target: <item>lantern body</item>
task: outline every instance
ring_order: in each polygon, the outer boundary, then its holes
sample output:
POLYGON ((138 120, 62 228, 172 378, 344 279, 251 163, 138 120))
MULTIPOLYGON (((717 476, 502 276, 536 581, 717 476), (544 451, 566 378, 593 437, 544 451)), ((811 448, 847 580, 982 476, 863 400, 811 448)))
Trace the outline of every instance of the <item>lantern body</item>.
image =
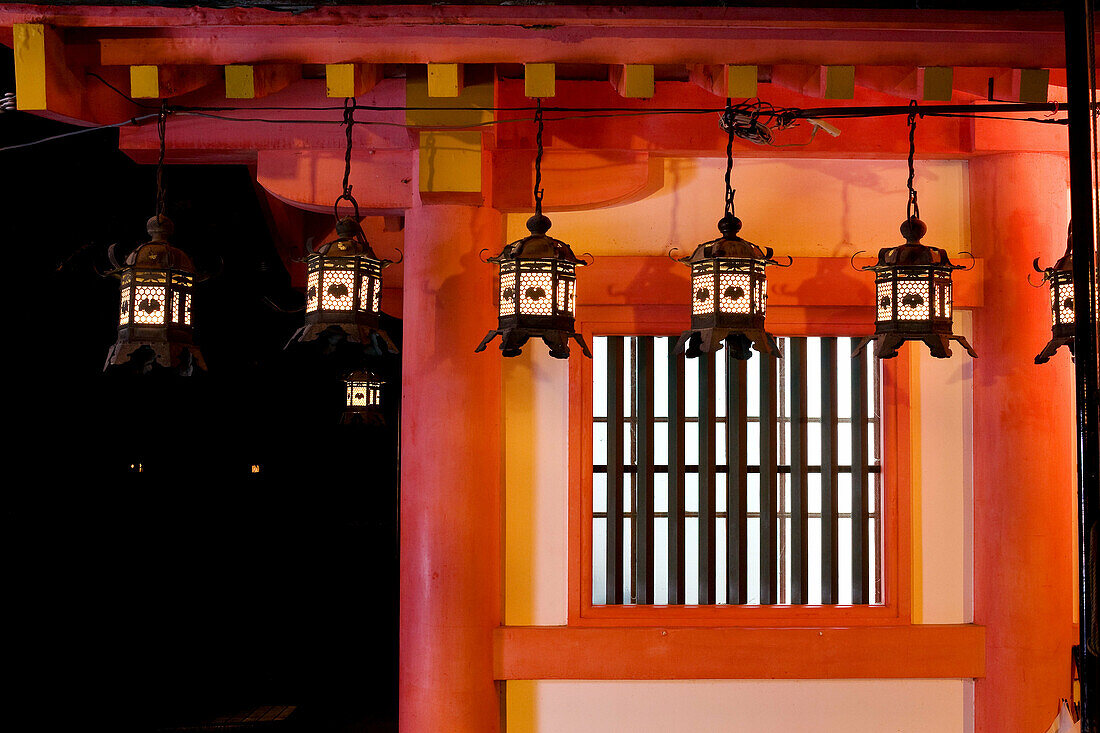
POLYGON ((345 424, 380 424, 384 421, 382 413, 382 389, 385 382, 370 372, 358 371, 345 376, 346 398, 345 409, 341 422, 345 424))
POLYGON ((575 330, 576 294, 576 266, 586 264, 574 255, 568 244, 545 235, 551 224, 547 217, 537 214, 526 222, 531 235, 505 246, 501 253, 488 260, 499 265, 498 296, 498 328, 488 333, 475 351, 483 351, 494 337, 501 336, 501 353, 508 357, 518 356, 524 344, 532 337, 540 338, 548 345, 551 357, 566 358, 570 355, 569 340, 577 341, 586 357, 591 355, 582 337, 575 330))
POLYGON ((925 245, 920 241, 928 229, 918 218, 912 216, 900 228, 906 240, 901 246, 880 249, 877 263, 862 269, 875 271, 876 313, 876 335, 863 338, 853 352, 858 353, 871 341, 876 341, 875 356, 882 359, 898 356, 898 348, 906 341, 922 341, 928 346, 932 355, 938 358, 950 357, 949 341, 958 342, 973 358, 977 355, 966 339, 952 333, 953 304, 952 272, 963 267, 951 263, 945 250, 925 245))
POLYGON ((111 273, 120 279, 120 298, 118 338, 108 355, 104 368, 129 364, 135 359, 141 360, 140 371, 170 367, 189 374, 193 365, 206 368, 201 354, 193 343, 192 304, 193 290, 196 280, 193 266, 187 255, 167 242, 172 224, 163 216, 150 219, 147 228, 153 241, 139 246, 111 273))
POLYGON ((1045 270, 1039 268, 1037 258, 1034 264, 1035 270, 1043 275, 1043 279, 1049 283, 1049 295, 1051 311, 1052 337, 1034 361, 1038 364, 1046 363, 1055 352, 1063 345, 1067 346, 1072 356, 1074 352, 1075 326, 1075 305, 1073 267, 1072 240, 1068 239, 1066 252, 1052 267, 1045 270))
POLYGON ((723 343, 730 346, 736 359, 748 359, 751 355, 751 348, 777 356, 781 356, 776 339, 765 330, 767 298, 766 266, 776 264, 770 248, 764 249, 739 237, 741 221, 728 214, 717 224, 722 238, 698 244, 692 255, 679 260, 691 268, 692 297, 691 329, 683 333, 674 348, 677 353, 683 351, 689 358, 722 349, 723 343))
POLYGON ((397 353, 396 347, 381 326, 382 268, 392 263, 376 256, 363 234, 358 222, 349 216, 337 223, 337 237, 306 256, 307 275, 305 325, 292 337, 291 342, 306 342, 328 336, 363 344, 379 352, 397 353))

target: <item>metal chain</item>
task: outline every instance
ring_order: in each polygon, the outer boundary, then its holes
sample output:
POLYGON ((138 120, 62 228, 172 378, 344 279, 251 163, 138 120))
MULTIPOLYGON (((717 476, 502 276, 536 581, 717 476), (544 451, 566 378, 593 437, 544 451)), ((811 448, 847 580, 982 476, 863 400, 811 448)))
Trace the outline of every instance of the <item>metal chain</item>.
POLYGON ((725 216, 734 217, 734 199, 735 191, 731 185, 731 177, 733 162, 732 152, 735 135, 733 120, 733 111, 731 100, 727 97, 725 115, 727 125, 726 125, 728 137, 726 149, 725 194, 725 216))
POLYGON ((909 128, 908 178, 907 185, 908 192, 907 219, 920 218, 919 207, 916 191, 914 185, 915 171, 914 166, 915 144, 915 134, 917 110, 917 103, 914 99, 909 102, 909 113, 907 119, 907 124, 909 128))
POLYGON ((162 102, 157 119, 157 128, 159 140, 159 153, 156 171, 156 187, 157 191, 156 208, 156 217, 159 224, 165 214, 165 192, 163 184, 163 172, 166 149, 166 122, 168 114, 167 102, 162 102))
POLYGON ((349 181, 350 177, 353 141, 354 112, 356 108, 355 99, 349 97, 344 100, 343 123, 345 127, 346 139, 345 164, 341 195, 337 198, 334 207, 334 214, 339 220, 339 204, 341 200, 345 200, 352 204, 355 212, 355 218, 359 219, 359 210, 357 202, 352 194, 352 186, 349 181))
POLYGON ((536 102, 535 121, 537 126, 536 137, 536 142, 537 150, 535 162, 535 174, 534 189, 535 211, 536 215, 542 215, 542 202, 544 193, 541 187, 542 176, 541 171, 541 165, 544 153, 543 142, 543 133, 544 129, 543 112, 541 105, 541 98, 536 98, 536 102))

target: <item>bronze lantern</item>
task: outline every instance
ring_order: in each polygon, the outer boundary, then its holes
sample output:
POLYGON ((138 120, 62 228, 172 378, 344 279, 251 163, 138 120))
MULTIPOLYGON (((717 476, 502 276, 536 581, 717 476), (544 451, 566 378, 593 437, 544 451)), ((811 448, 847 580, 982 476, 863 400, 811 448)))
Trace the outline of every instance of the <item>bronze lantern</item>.
POLYGON ((381 424, 384 420, 382 412, 382 389, 385 381, 368 371, 358 370, 349 374, 344 378, 346 393, 345 410, 341 419, 341 424, 381 424))
POLYGON ((1067 239, 1067 248, 1062 257, 1051 267, 1044 270, 1040 268, 1038 258, 1034 259, 1033 268, 1043 276, 1043 281, 1049 282, 1049 290, 1052 326, 1052 338, 1035 359, 1036 364, 1047 363, 1061 346, 1065 345, 1073 356, 1074 352, 1075 320, 1072 238, 1072 229, 1067 239))
POLYGON ((306 257, 307 277, 305 324, 292 336, 291 341, 307 342, 323 337, 332 336, 371 347, 377 352, 397 353, 397 348, 380 325, 382 280, 381 273, 392 261, 378 257, 369 244, 357 219, 348 216, 338 219, 336 226, 336 238, 309 252, 306 257))
POLYGON ((750 345, 762 353, 781 356, 776 338, 765 330, 767 295, 766 266, 780 264, 772 258, 773 249, 760 247, 738 236, 743 223, 730 210, 718 223, 721 238, 699 244, 691 255, 678 260, 691 268, 692 300, 691 327, 681 335, 674 348, 675 353, 683 352, 690 358, 722 349, 722 341, 729 345, 737 359, 745 360, 751 357, 750 345))
POLYGON ((522 348, 531 337, 542 338, 554 358, 568 358, 570 354, 569 339, 575 340, 586 356, 592 357, 583 337, 575 331, 576 289, 576 267, 587 263, 575 256, 568 244, 546 234, 552 224, 547 216, 537 213, 527 220, 528 236, 505 246, 500 254, 488 260, 499 265, 498 310, 498 328, 489 332, 474 352, 482 352, 494 337, 501 336, 500 350, 505 357, 519 356, 522 348))
POLYGON ((928 246, 920 243, 928 228, 919 218, 912 216, 900 226, 905 243, 899 246, 881 249, 876 264, 860 268, 876 272, 876 335, 863 338, 854 349, 857 354, 871 341, 876 341, 875 356, 880 359, 896 357, 901 344, 907 341, 924 341, 935 358, 951 357, 949 341, 957 341, 973 358, 978 356, 965 338, 952 333, 952 271, 966 268, 952 263, 944 249, 928 246))
POLYGON ((569 244, 547 235, 552 221, 542 213, 541 164, 543 153, 543 115, 541 100, 537 100, 535 117, 537 147, 534 189, 535 214, 526 221, 529 235, 504 247, 500 254, 487 259, 499 266, 498 297, 498 328, 489 332, 474 351, 482 352, 496 335, 501 337, 500 348, 504 357, 516 357, 530 338, 541 338, 549 348, 550 355, 555 358, 568 358, 570 354, 569 339, 576 340, 585 356, 592 356, 582 336, 575 331, 576 293, 576 267, 587 263, 575 256, 569 244))
POLYGON ((115 257, 113 245, 108 253, 113 269, 109 274, 120 279, 120 299, 118 339, 109 351, 104 369, 114 366, 131 366, 142 373, 156 368, 170 368, 189 375, 195 366, 205 370, 205 364, 200 352, 193 342, 192 299, 196 276, 191 260, 185 253, 167 242, 173 231, 172 222, 162 214, 148 220, 147 229, 151 241, 139 246, 120 264, 115 257))

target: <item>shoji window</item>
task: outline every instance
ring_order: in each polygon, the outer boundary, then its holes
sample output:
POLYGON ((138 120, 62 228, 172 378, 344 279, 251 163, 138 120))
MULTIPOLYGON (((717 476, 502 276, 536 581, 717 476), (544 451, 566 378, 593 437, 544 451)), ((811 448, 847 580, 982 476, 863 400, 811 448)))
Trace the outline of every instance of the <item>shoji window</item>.
POLYGON ((594 604, 876 604, 882 602, 881 390, 878 366, 868 350, 853 359, 851 338, 781 338, 782 360, 755 354, 747 363, 732 359, 729 350, 691 360, 668 354, 673 341, 666 337, 595 337, 593 373, 592 594, 594 604))

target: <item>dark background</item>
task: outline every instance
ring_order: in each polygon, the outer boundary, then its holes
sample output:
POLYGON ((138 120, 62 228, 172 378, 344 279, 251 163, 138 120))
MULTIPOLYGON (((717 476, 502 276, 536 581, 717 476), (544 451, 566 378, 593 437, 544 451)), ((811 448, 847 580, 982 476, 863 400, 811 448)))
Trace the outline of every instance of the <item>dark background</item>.
MULTIPOLYGON (((303 316, 271 309, 265 297, 291 308, 302 304, 273 245, 248 169, 237 166, 167 166, 167 214, 176 224, 175 244, 189 253, 200 270, 224 270, 194 294, 196 340, 207 360, 208 374, 187 378, 105 376, 101 369, 117 325, 118 280, 101 278, 108 246, 116 241, 123 255, 142 240, 155 204, 155 172, 117 152, 117 131, 98 131, 0 154, 0 235, 7 257, 6 424, 12 429, 4 491, 3 533, 8 545, 6 603, 18 619, 9 634, 16 651, 13 669, 30 695, 12 700, 29 730, 156 730, 194 727, 265 704, 299 706, 276 730, 396 731, 397 645, 397 448, 399 357, 370 360, 366 365, 386 377, 387 428, 338 425, 343 406, 342 372, 361 364, 353 351, 325 357, 313 348, 282 349, 303 316)), ((0 147, 75 129, 18 112, 0 114, 0 147)), ((14 89, 11 50, 1 49, 0 92, 14 89)), ((400 344, 400 323, 390 319, 389 332, 400 344)))

